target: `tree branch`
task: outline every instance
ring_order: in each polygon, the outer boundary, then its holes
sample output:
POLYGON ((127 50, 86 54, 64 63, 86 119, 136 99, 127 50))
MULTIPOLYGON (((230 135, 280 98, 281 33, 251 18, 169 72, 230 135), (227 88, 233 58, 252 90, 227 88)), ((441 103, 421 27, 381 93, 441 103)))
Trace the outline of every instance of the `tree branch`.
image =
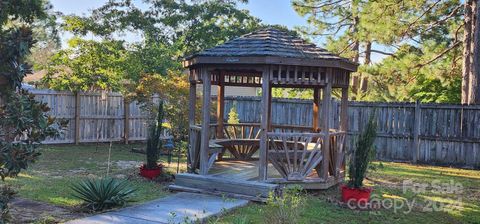
POLYGON ((349 44, 343 49, 339 52, 338 51, 338 55, 342 54, 344 52, 349 48, 356 42, 353 41, 349 44))
POLYGON ((373 49, 369 50, 373 53, 383 54, 384 55, 391 56, 396 59, 399 58, 393 53, 391 53, 378 50, 373 49))
POLYGON ((439 54, 434 57, 428 61, 424 63, 420 63, 415 66, 415 68, 420 68, 429 64, 437 60, 443 56, 451 50, 457 47, 463 41, 458 41, 456 42, 446 49, 439 54))
POLYGON ((457 15, 456 13, 460 10, 459 9, 463 7, 463 5, 459 4, 461 5, 459 5, 453 9, 451 13, 445 17, 432 23, 428 24, 426 30, 424 31, 428 31, 432 29, 438 25, 443 23, 447 20, 457 15))
POLYGON ((438 0, 429 7, 418 17, 413 22, 409 24, 409 27, 413 25, 417 22, 422 18, 429 12, 439 3, 442 1, 440 0, 438 0))
POLYGON ((413 25, 414 25, 429 12, 439 3, 442 1, 440 0, 438 0, 434 3, 424 11, 421 15, 416 18, 413 22, 409 23, 406 29, 403 33, 405 35, 410 31, 413 25))
POLYGON ((294 1, 293 6, 306 8, 315 9, 319 9, 328 6, 334 5, 339 3, 345 0, 341 0, 333 1, 329 0, 324 2, 323 3, 322 1, 320 5, 310 5, 300 4, 295 2, 294 1))

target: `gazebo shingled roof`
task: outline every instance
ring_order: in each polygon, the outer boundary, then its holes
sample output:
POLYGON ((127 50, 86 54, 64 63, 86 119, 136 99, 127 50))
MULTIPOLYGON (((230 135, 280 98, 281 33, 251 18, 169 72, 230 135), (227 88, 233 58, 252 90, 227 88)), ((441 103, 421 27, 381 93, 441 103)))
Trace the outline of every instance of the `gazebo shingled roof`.
POLYGON ((241 63, 256 63, 301 65, 310 66, 317 66, 323 63, 328 62, 329 67, 337 67, 352 71, 356 71, 357 64, 345 58, 341 57, 302 39, 294 36, 284 31, 272 28, 267 28, 250 33, 226 42, 222 44, 187 57, 184 63, 185 68, 197 64, 201 64, 214 63, 221 64, 223 59, 223 63, 230 63, 234 62, 241 63), (231 58, 236 56, 236 60, 231 58), (221 60, 211 60, 216 58, 221 60), (266 60, 258 60, 262 58, 266 60))

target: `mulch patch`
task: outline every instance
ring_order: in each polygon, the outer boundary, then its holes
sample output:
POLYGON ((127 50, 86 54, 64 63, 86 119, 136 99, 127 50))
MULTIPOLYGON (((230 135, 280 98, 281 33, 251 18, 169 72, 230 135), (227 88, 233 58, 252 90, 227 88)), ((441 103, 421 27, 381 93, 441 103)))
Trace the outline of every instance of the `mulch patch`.
POLYGON ((71 208, 67 208, 50 204, 17 197, 16 197, 9 202, 9 206, 11 219, 11 223, 32 223, 41 221, 45 223, 59 223, 74 219, 83 217, 89 214, 73 211, 71 208))

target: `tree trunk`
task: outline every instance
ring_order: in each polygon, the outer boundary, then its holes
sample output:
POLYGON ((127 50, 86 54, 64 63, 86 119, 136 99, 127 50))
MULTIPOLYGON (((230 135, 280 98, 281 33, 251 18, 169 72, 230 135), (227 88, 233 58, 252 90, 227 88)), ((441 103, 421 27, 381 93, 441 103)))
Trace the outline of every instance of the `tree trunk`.
POLYGON ((357 63, 359 62, 359 46, 360 46, 358 38, 356 34, 358 32, 358 28, 357 28, 359 20, 359 17, 357 16, 356 15, 353 19, 352 34, 353 32, 354 38, 354 42, 352 46, 352 51, 354 52, 354 56, 353 56, 352 60, 357 63))
POLYGON ((464 15, 464 21, 465 25, 464 32, 464 38, 463 45, 464 43, 463 55, 462 78, 462 85, 461 104, 465 104, 469 103, 470 89, 470 82, 471 60, 471 48, 472 26, 472 18, 473 20, 472 8, 473 0, 466 0, 464 7, 465 12, 464 15))
POLYGON ((365 60, 364 64, 367 65, 369 65, 371 62, 371 45, 372 45, 371 41, 368 41, 365 46, 365 60))
MULTIPOLYGON (((358 38, 356 35, 357 31, 357 27, 359 19, 358 16, 354 16, 353 19, 353 23, 351 32, 353 33, 354 38, 352 48, 352 50, 354 54, 352 58, 352 62, 359 63, 359 46, 360 46, 358 38)), ((352 100, 356 100, 359 92, 361 82, 361 78, 358 73, 352 75, 352 100)))
POLYGON ((473 33, 472 52, 472 65, 471 70, 470 81, 471 85, 470 92, 471 97, 469 101, 470 104, 480 104, 480 20, 477 15, 480 15, 480 0, 474 0, 472 6, 473 18, 472 25, 473 33))
MULTIPOLYGON (((367 41, 365 45, 365 59, 364 64, 367 65, 371 64, 371 45, 372 45, 371 41, 367 41)), ((361 78, 360 87, 360 91, 361 93, 365 93, 367 91, 368 87, 368 77, 363 74, 362 74, 361 78)))

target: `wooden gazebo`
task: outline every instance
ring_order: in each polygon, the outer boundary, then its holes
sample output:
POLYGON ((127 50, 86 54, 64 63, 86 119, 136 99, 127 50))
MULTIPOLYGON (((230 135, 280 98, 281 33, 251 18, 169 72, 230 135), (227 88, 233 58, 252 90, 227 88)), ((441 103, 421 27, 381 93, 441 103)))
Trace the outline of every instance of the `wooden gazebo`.
POLYGON ((357 64, 328 52, 286 32, 270 28, 250 33, 189 57, 184 62, 184 66, 190 70, 190 111, 189 116, 190 130, 188 156, 189 173, 177 175, 174 189, 183 190, 231 193, 231 194, 263 198, 267 196, 268 192, 286 184, 300 184, 309 189, 324 189, 332 186, 343 180, 347 118, 349 75, 357 69, 357 64), (313 89, 313 125, 308 127, 300 126, 272 124, 271 119, 272 88, 294 88, 313 89), (261 98, 262 114, 260 123, 250 123, 230 124, 224 122, 224 102, 225 86, 261 87, 261 98), (340 123, 339 131, 331 128, 330 120, 332 120, 331 106, 332 92, 336 88, 341 90, 340 123), (195 120, 196 90, 198 84, 202 84, 203 96, 200 124, 195 120), (218 89, 216 115, 216 119, 211 119, 211 85, 216 85, 218 89))

